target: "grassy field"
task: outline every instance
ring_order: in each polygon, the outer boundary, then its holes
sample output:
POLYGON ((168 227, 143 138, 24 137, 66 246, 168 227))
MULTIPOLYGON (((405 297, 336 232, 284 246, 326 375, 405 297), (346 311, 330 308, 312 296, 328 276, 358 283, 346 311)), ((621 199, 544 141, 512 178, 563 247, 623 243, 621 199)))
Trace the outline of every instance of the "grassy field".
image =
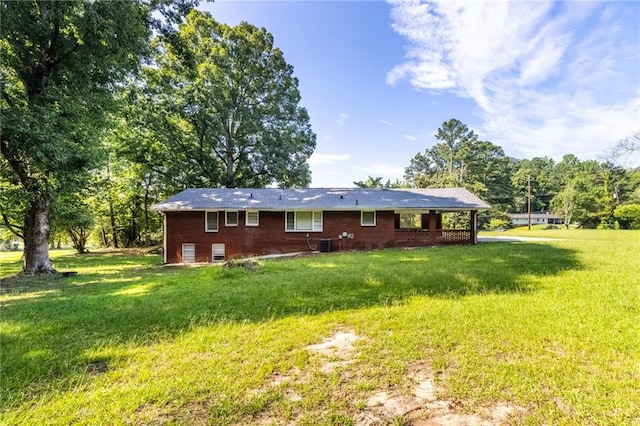
MULTIPOLYGON (((419 424, 418 419, 464 424, 640 424, 640 231, 529 231, 521 235, 557 237, 559 241, 483 243, 475 246, 326 254, 290 259, 262 261, 256 271, 216 267, 160 267, 160 256, 111 252, 78 256, 69 251, 51 252, 56 269, 79 271, 76 277, 13 279, 3 284, 1 300, 1 424, 341 424, 419 424)), ((20 270, 18 253, 0 253, 0 278, 20 270)))

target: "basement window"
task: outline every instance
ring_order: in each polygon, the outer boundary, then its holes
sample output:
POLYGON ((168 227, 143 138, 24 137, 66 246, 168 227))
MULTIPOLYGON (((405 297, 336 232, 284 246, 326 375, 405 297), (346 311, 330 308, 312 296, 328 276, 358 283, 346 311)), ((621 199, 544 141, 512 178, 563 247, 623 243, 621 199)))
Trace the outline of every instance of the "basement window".
POLYGON ((212 261, 215 262, 223 262, 225 259, 225 244, 221 243, 216 243, 212 244, 212 261))
POLYGON ((186 244, 182 244, 182 262, 188 263, 192 263, 195 262, 195 244, 193 243, 184 243, 186 244))

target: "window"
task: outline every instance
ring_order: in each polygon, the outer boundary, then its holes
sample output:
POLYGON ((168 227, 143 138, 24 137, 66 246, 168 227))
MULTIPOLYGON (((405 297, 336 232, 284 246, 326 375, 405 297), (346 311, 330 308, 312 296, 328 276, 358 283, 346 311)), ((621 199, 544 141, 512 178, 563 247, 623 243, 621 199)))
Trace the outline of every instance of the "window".
POLYGON ((246 213, 246 217, 245 226, 258 226, 259 224, 259 216, 258 211, 247 211, 246 213))
POLYGON ((217 232, 218 230, 218 212, 216 211, 208 211, 204 214, 206 215, 205 231, 208 232, 217 232))
POLYGON ((226 211, 225 214, 226 214, 226 218, 225 222, 226 226, 238 226, 238 212, 236 211, 226 211))
POLYGON ((295 230, 295 213, 293 212, 287 212, 286 215, 286 230, 291 231, 295 230))
POLYGON ((421 214, 406 213, 406 214, 400 213, 400 229, 420 229, 422 224, 421 214))
POLYGON ((313 223, 313 230, 320 231, 322 231, 323 227, 322 218, 322 212, 314 212, 313 215, 314 216, 313 223))
POLYGON ((374 211, 362 211, 361 214, 361 226, 376 226, 376 212, 374 211))
POLYGON ((221 243, 215 243, 213 244, 212 245, 212 260, 213 262, 217 262, 224 261, 225 259, 225 244, 221 243))
POLYGON ((286 212, 286 231, 322 231, 323 226, 322 219, 322 211, 297 211, 295 212, 286 212))
POLYGON ((182 244, 182 261, 186 263, 190 263, 195 262, 195 244, 191 243, 184 243, 186 244, 182 244))

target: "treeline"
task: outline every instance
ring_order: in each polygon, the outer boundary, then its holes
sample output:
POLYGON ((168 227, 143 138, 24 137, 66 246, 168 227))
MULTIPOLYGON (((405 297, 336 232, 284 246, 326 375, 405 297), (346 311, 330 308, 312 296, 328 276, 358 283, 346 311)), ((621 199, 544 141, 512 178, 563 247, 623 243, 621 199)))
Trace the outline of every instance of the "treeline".
MULTIPOLYGON (((488 228, 505 227, 509 224, 508 213, 527 212, 531 193, 531 211, 541 211, 552 212, 562 217, 566 225, 572 224, 592 228, 611 228, 640 229, 640 168, 627 168, 614 164, 614 159, 625 152, 640 151, 638 146, 639 134, 635 134, 621 142, 609 153, 610 161, 580 160, 573 154, 566 154, 559 163, 548 157, 537 157, 530 159, 517 159, 506 156, 502 147, 481 139, 464 124, 454 118, 443 123, 434 137, 439 141, 432 147, 414 156, 405 170, 404 181, 384 183, 380 177, 372 177, 353 184, 363 187, 412 187, 423 188, 446 187, 465 187, 489 203, 494 209, 479 216, 480 225, 488 228)), ((464 216, 448 215, 449 226, 456 227, 455 220, 464 220, 464 216)))
MULTIPOLYGON (((640 168, 631 169, 616 165, 610 161, 580 160, 573 154, 566 154, 559 163, 548 157, 517 159, 506 156, 500 146, 482 140, 458 120, 452 119, 442 124, 436 136, 439 143, 410 159, 402 182, 383 182, 380 177, 353 183, 363 187, 465 187, 487 201, 494 208, 478 217, 483 228, 509 227, 508 213, 527 212, 530 186, 532 211, 548 211, 563 217, 565 223, 591 228, 607 228, 640 229, 640 168)), ((108 158, 103 167, 94 171, 88 189, 57 204, 51 243, 70 242, 81 251, 90 235, 92 244, 107 247, 131 247, 158 244, 162 238, 161 216, 148 210, 150 205, 190 186, 221 186, 214 178, 203 182, 207 175, 201 171, 178 174, 175 170, 188 167, 188 157, 173 164, 171 173, 161 173, 165 166, 159 158, 151 155, 141 158, 139 154, 148 152, 143 143, 134 144, 122 135, 133 130, 117 128, 107 138, 108 158)), ((447 215, 448 227, 465 226, 468 215, 447 215)), ((265 185, 238 177, 240 186, 257 187, 265 185)))

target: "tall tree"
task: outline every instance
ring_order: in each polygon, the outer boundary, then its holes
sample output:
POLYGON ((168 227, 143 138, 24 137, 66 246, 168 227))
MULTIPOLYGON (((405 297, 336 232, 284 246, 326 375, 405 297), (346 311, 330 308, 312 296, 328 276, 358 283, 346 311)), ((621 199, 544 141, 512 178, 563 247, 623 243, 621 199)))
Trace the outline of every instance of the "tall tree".
POLYGON ((405 178, 408 183, 417 187, 464 187, 474 192, 492 205, 495 209, 487 215, 482 215, 481 222, 486 222, 490 216, 497 217, 502 217, 513 208, 513 189, 510 180, 514 168, 512 159, 506 157, 501 147, 487 141, 480 141, 475 133, 455 118, 443 123, 434 137, 441 141, 423 153, 419 153, 410 161, 410 165, 405 170, 405 178))
POLYGON ((624 168, 617 166, 610 162, 604 162, 599 165, 598 175, 601 186, 599 205, 600 208, 598 213, 600 221, 597 227, 606 229, 615 227, 614 209, 620 203, 621 195, 621 189, 625 186, 627 178, 627 173, 624 168))
POLYGON ((485 200, 496 210, 503 213, 513 209, 514 192, 510 180, 513 173, 513 161, 505 155, 501 147, 488 141, 478 141, 473 137, 461 144, 457 155, 460 171, 460 184, 485 200))
POLYGON ((463 186, 468 165, 465 161, 471 157, 467 154, 473 149, 477 141, 477 137, 475 133, 457 119, 451 119, 443 123, 434 137, 441 142, 429 149, 423 154, 418 153, 411 161, 410 166, 405 169, 405 178, 408 182, 420 187, 448 187, 463 186))
POLYGON ((563 221, 567 229, 573 219, 580 216, 581 209, 580 202, 582 194, 578 189, 580 182, 579 174, 580 170, 580 161, 574 154, 568 154, 563 157, 562 161, 556 164, 553 169, 552 176, 557 182, 558 191, 551 200, 550 207, 553 212, 563 217, 563 221))
MULTIPOLYGON (((101 169, 95 172, 91 184, 92 193, 100 195, 88 197, 88 203, 94 213, 94 221, 99 229, 103 245, 116 248, 155 244, 161 242, 159 231, 162 223, 159 215, 150 213, 149 208, 152 203, 159 201, 162 196, 157 192, 156 187, 158 183, 152 171, 126 157, 117 155, 118 151, 113 149, 110 153, 108 160, 101 169)), ((111 147, 107 141, 106 147, 111 147)))
POLYGON ((353 183, 356 187, 363 188, 400 188, 408 186, 397 178, 393 183, 389 178, 386 182, 382 182, 383 177, 376 177, 368 176, 365 181, 354 181, 353 183))
POLYGON ((579 208, 580 193, 576 188, 576 184, 572 178, 557 195, 555 195, 551 202, 551 208, 553 212, 561 216, 567 230, 572 221, 578 214, 579 208))
POLYGON ((315 148, 315 135, 312 131, 306 110, 299 106, 301 98, 292 66, 286 63, 282 51, 274 46, 272 35, 263 28, 257 28, 244 22, 234 27, 216 22, 208 13, 193 10, 172 38, 161 37, 156 40, 158 50, 154 64, 146 68, 144 88, 131 87, 131 95, 141 113, 131 114, 138 128, 151 129, 152 136, 142 138, 136 152, 130 152, 130 156, 139 158, 159 173, 183 186, 263 187, 272 184, 284 187, 309 185, 310 175, 307 160, 315 148), (142 151, 158 153, 149 162, 142 151))
MULTIPOLYGON (((421 188, 448 187, 464 187, 475 193, 494 207, 490 212, 482 214, 479 218, 480 223, 486 223, 492 218, 507 219, 506 212, 513 209, 514 194, 511 178, 514 168, 514 161, 505 155, 501 147, 488 141, 479 141, 477 135, 464 124, 454 118, 443 123, 434 137, 441 141, 423 153, 415 154, 405 172, 405 179, 408 184, 421 188)), ((454 227, 469 219, 466 215, 452 215, 448 216, 448 225, 454 227)))
POLYGON ((0 2, 0 13, 2 17, 0 49, 0 70, 2 81, 0 105, 2 112, 0 143, 2 169, 10 170, 9 183, 19 186, 26 204, 21 225, 25 246, 23 274, 52 273, 53 269, 48 256, 48 241, 53 204, 58 190, 72 186, 83 187, 88 169, 94 165, 99 153, 100 129, 106 125, 105 112, 112 109, 113 89, 129 73, 137 69, 141 55, 147 50, 154 8, 160 4, 170 18, 178 16, 191 2, 183 0, 173 9, 171 1, 152 0, 148 2, 128 0, 94 1, 64 1, 27 0, 0 2))
MULTIPOLYGON (((454 182, 463 180, 454 173, 454 163, 457 158, 457 153, 462 145, 469 145, 474 143, 477 139, 476 134, 460 121, 456 119, 451 119, 445 123, 439 128, 435 137, 442 142, 435 147, 439 152, 441 157, 447 161, 447 170, 449 179, 454 182)), ((458 168, 461 173, 465 172, 463 166, 458 168)))

